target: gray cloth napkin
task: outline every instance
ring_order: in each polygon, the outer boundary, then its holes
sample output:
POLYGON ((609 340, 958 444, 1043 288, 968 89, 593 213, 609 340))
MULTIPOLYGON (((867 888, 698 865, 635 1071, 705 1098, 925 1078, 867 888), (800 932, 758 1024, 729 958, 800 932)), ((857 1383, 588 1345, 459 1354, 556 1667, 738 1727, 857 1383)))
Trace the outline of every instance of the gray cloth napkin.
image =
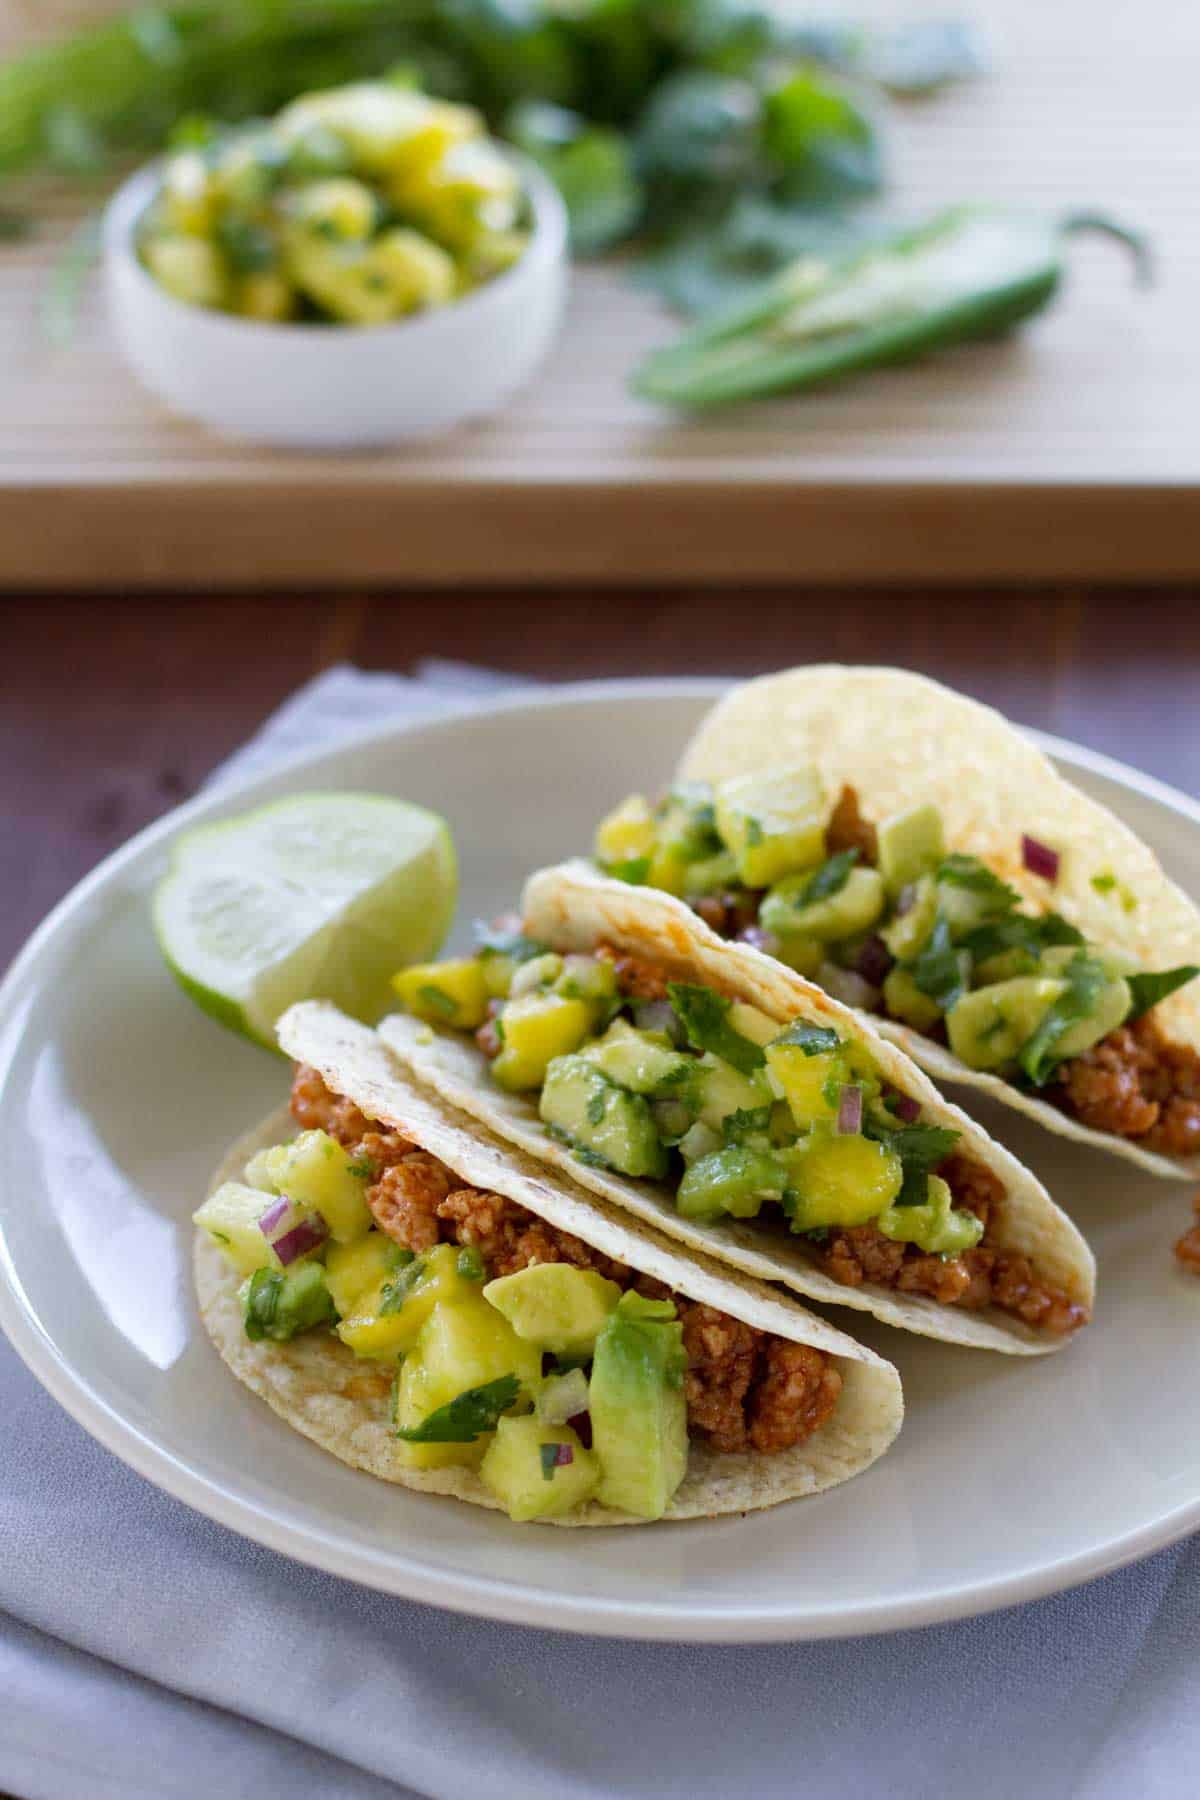
MULTIPOLYGON (((1173 1800, 1199 1790, 1200 1537, 1066 1595, 974 1621, 877 1638, 778 1647, 692 1648, 583 1639, 465 1619, 369 1592, 252 1545, 156 1490, 91 1440, 36 1384, 8 1346, 0 1342, 0 1550, 0 1791, 27 1800, 369 1800, 399 1795, 526 1800, 691 1800, 697 1795, 915 1800, 970 1795, 972 1800, 1173 1800)), ((217 776, 223 780, 361 726, 364 716, 411 716, 492 691, 500 678, 437 664, 413 681, 338 668, 299 692, 217 776)))

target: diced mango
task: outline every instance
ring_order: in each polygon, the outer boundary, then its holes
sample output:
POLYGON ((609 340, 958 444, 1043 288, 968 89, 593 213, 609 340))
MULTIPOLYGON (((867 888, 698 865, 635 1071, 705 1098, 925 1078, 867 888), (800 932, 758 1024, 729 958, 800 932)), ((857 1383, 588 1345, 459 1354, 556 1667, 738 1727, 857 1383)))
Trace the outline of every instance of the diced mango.
POLYGON ((787 1102, 796 1125, 805 1131, 814 1121, 832 1119, 837 1113, 841 1086, 851 1077, 846 1057, 838 1049, 809 1055, 801 1046, 777 1042, 766 1047, 767 1065, 772 1084, 787 1102))
POLYGON ((277 1255, 259 1228, 258 1221, 272 1204, 270 1197, 259 1188, 236 1182, 227 1182, 217 1189, 193 1215, 193 1222, 205 1232, 230 1264, 240 1273, 248 1276, 263 1266, 278 1270, 283 1267, 277 1255))
POLYGON ((477 1030, 486 1018, 490 996, 483 963, 476 957, 409 966, 392 977, 391 986, 408 1012, 431 1023, 466 1030, 477 1030))
POLYGON ((345 1243, 361 1237, 371 1228, 372 1218, 364 1195, 374 1171, 367 1165, 355 1164, 343 1146, 321 1129, 302 1132, 291 1143, 273 1148, 265 1163, 276 1191, 321 1214, 336 1242, 345 1243))
POLYGON ((490 1282, 483 1290, 484 1298, 506 1318, 520 1338, 563 1358, 589 1357, 600 1329, 621 1296, 618 1285, 592 1270, 585 1270, 563 1263, 537 1264, 490 1282))
POLYGON ((513 1090, 535 1089, 542 1085, 550 1062, 577 1049, 592 1030, 593 1010, 588 1001, 552 993, 527 995, 506 1004, 499 1020, 503 1048, 492 1065, 492 1075, 500 1086, 513 1090))
POLYGON ((901 1190, 904 1172, 899 1157, 876 1141, 857 1134, 835 1135, 818 1126, 807 1140, 785 1155, 796 1196, 787 1206, 793 1230, 803 1231, 819 1227, 847 1227, 868 1223, 891 1205, 901 1190))
POLYGON ((442 1243, 392 1274, 384 1274, 376 1287, 360 1294, 351 1315, 343 1318, 337 1334, 360 1357, 386 1360, 411 1350, 435 1308, 443 1304, 451 1305, 480 1296, 479 1275, 462 1273, 467 1261, 454 1245, 442 1243))
MULTIPOLYGON (((474 1295, 455 1304, 436 1304, 423 1326, 413 1351, 402 1368, 397 1393, 397 1424, 411 1427, 470 1388, 483 1386, 511 1374, 517 1377, 521 1385, 517 1406, 529 1407, 541 1379, 541 1351, 520 1339, 499 1312, 488 1304, 476 1287, 474 1295)), ((487 1448, 486 1436, 473 1443, 443 1444, 396 1443, 399 1460, 408 1467, 431 1467, 464 1462, 477 1466, 487 1448)))
POLYGON ((354 1314, 358 1300, 368 1292, 377 1292, 405 1261, 409 1260, 410 1254, 379 1230, 373 1230, 354 1242, 333 1245, 328 1249, 325 1266, 327 1286, 340 1316, 347 1319, 354 1314))
POLYGON ((824 858, 826 802, 819 778, 812 766, 799 767, 739 777, 718 784, 715 791, 715 820, 722 841, 735 856, 741 881, 750 888, 769 887, 789 873, 814 866, 824 858))
POLYGON ((598 862, 606 866, 619 866, 653 858, 657 842, 657 827, 651 807, 642 795, 632 795, 602 819, 595 836, 594 851, 598 862))
POLYGON ((510 1518, 518 1522, 562 1515, 575 1509, 592 1496, 600 1480, 600 1460, 585 1446, 570 1425, 547 1425, 532 1415, 502 1418, 479 1468, 482 1481, 503 1504, 510 1518))

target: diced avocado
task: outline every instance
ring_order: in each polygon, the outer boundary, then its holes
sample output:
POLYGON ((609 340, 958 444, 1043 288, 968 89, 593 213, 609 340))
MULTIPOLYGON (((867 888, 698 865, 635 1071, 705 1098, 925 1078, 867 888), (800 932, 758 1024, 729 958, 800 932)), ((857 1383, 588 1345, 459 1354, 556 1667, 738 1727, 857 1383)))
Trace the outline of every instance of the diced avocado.
POLYGON ((1097 995, 1091 1012, 1067 1027, 1056 1046, 1056 1055, 1062 1059, 1078 1056, 1098 1042, 1124 1022, 1132 1007, 1132 994, 1126 979, 1119 977, 1105 985, 1097 995))
POLYGON ((752 1043, 763 1047, 777 1037, 780 1029, 779 1022, 756 1007, 735 1001, 730 1004, 728 1022, 732 1030, 752 1043))
POLYGON ((239 1292, 246 1336, 254 1340, 265 1338, 284 1342, 308 1329, 333 1322, 335 1315, 334 1303, 327 1288, 324 1270, 319 1263, 299 1262, 285 1271, 261 1268, 248 1278, 239 1292))
POLYGON ((599 1069, 610 1081, 638 1095, 678 1094, 685 1088, 697 1066, 696 1059, 682 1054, 674 1049, 664 1035, 640 1030, 619 1019, 614 1021, 604 1036, 578 1053, 580 1057, 599 1069))
POLYGON ((694 865, 719 853, 722 846, 716 827, 713 793, 708 784, 699 782, 682 782, 673 787, 657 808, 658 840, 661 847, 673 853, 685 864, 694 865))
POLYGON ((499 1018, 502 1049, 490 1067, 493 1077, 500 1086, 517 1091, 541 1087, 550 1062, 575 1050, 591 1034, 592 1010, 587 1002, 553 993, 525 995, 506 1004, 499 1018))
POLYGON ((531 1415, 501 1418, 479 1468, 480 1479, 499 1500, 513 1521, 524 1522, 568 1513, 593 1496, 601 1478, 601 1465, 596 1453, 585 1448, 575 1431, 568 1425, 548 1425, 531 1415))
POLYGON ((698 1160, 721 1148, 723 1136, 709 1125, 697 1120, 682 1137, 678 1145, 679 1152, 683 1160, 689 1167, 698 1160))
POLYGON ((715 822, 724 845, 734 854, 741 881, 749 888, 767 888, 792 871, 811 868, 824 859, 826 802, 817 771, 808 765, 734 778, 719 784, 715 791, 715 822))
POLYGON ((756 1217, 765 1200, 780 1200, 788 1183, 788 1173, 781 1163, 768 1154, 743 1145, 731 1145, 690 1164, 679 1186, 676 1203, 678 1211, 686 1217, 712 1219, 726 1213, 739 1218, 756 1217))
POLYGON ((193 1222, 204 1231, 230 1264, 241 1274, 250 1275, 263 1266, 279 1271, 282 1266, 277 1255, 259 1228, 259 1221, 272 1202, 261 1189, 236 1182, 227 1182, 217 1189, 193 1215, 193 1222))
POLYGON ((602 820, 595 835, 594 852, 597 862, 604 868, 620 871, 643 861, 646 866, 642 876, 644 880, 657 845, 658 837, 657 824, 651 807, 642 795, 633 795, 626 799, 602 820))
POLYGON ((887 1014, 918 1031, 927 1032, 939 1021, 942 1015, 939 1006, 918 987, 910 971, 900 964, 890 971, 883 984, 883 999, 887 1014))
POLYGON ((1009 910, 1002 904, 998 904, 996 895, 990 891, 978 891, 968 886, 952 882, 937 882, 936 887, 938 911, 946 921, 953 941, 958 942, 982 925, 1009 910))
POLYGON ((277 1191, 321 1215, 336 1243, 348 1243, 365 1235, 373 1221, 365 1199, 366 1190, 375 1173, 368 1163, 356 1164, 342 1145, 322 1130, 311 1130, 300 1133, 291 1143, 271 1149, 266 1163, 277 1191))
POLYGON ((927 1179, 927 1199, 923 1204, 888 1207, 876 1220, 877 1227, 883 1235, 895 1241, 911 1242, 926 1253, 952 1256, 974 1247, 982 1237, 983 1223, 977 1215, 967 1209, 954 1209, 952 1193, 947 1183, 938 1176, 930 1175, 927 1179))
POLYGON ((964 995, 945 1018, 951 1051, 972 1069, 997 1069, 1013 1061, 1022 1045, 1031 1037, 1047 1010, 1067 991, 1067 981, 1051 976, 1024 976, 989 985, 964 995))
POLYGON ((881 928, 880 934, 893 957, 902 962, 913 961, 925 946, 933 932, 937 920, 938 904, 938 888, 932 877, 927 875, 917 880, 913 899, 906 911, 895 916, 881 928))
POLYGON ((594 1028, 602 1025, 618 1002, 619 993, 616 972, 611 962, 586 954, 568 954, 562 960, 562 967, 554 983, 554 991, 566 998, 583 1000, 592 1008, 594 1028))
POLYGON ((690 898, 716 893, 734 886, 738 883, 738 869, 736 859, 730 850, 721 850, 710 857, 687 864, 683 891, 690 898))
POLYGON ((412 1259, 412 1255, 379 1230, 372 1229, 363 1237, 349 1243, 335 1243, 329 1247, 325 1260, 326 1282, 340 1316, 346 1319, 355 1313, 358 1301, 365 1294, 380 1287, 398 1268, 412 1259))
MULTIPOLYGON (((410 1429, 465 1392, 513 1374, 521 1385, 516 1405, 527 1409, 540 1384, 541 1352, 519 1338, 502 1315, 485 1301, 477 1287, 473 1297, 435 1306, 424 1323, 413 1350, 403 1364, 397 1386, 396 1425, 410 1429)), ((488 1440, 482 1436, 472 1443, 413 1443, 398 1440, 396 1448, 399 1462, 414 1469, 465 1463, 476 1467, 485 1453, 488 1440)))
POLYGON ((401 970, 392 977, 391 985, 402 1005, 413 1015, 434 1024, 466 1030, 475 1030, 485 1021, 490 996, 482 965, 477 957, 414 965, 401 970))
POLYGON ((780 1041, 767 1046, 767 1062, 773 1086, 786 1101, 796 1125, 804 1131, 816 1120, 831 1119, 837 1114, 841 1087, 852 1078, 848 1058, 841 1049, 809 1053, 801 1046, 780 1041))
POLYGON ((338 1325, 338 1335, 359 1357, 388 1359, 411 1350, 428 1319, 441 1303, 457 1303, 480 1297, 479 1277, 464 1273, 458 1248, 451 1244, 440 1244, 382 1276, 377 1286, 364 1290, 355 1301, 353 1311, 338 1325))
POLYGON ((535 1265, 490 1282, 483 1290, 484 1298, 502 1314, 520 1338, 565 1359, 590 1358, 597 1334, 620 1297, 620 1287, 593 1270, 583 1270, 562 1262, 535 1265))
POLYGON ((645 878, 647 885, 681 897, 686 889, 690 865, 677 847, 660 843, 651 857, 645 878))
POLYGON ((735 1112, 756 1110, 769 1104, 773 1097, 764 1071, 756 1071, 751 1075, 744 1075, 713 1053, 707 1052, 695 1065, 700 1103, 699 1119, 719 1133, 726 1117, 735 1112))
POLYGON ((809 979, 814 977, 824 958, 825 946, 818 940, 792 934, 777 934, 774 955, 778 961, 809 979))
POLYGON ((870 930, 882 915, 885 904, 884 882, 876 869, 855 866, 850 869, 843 884, 827 897, 809 902, 804 899, 811 879, 806 875, 792 876, 776 884, 767 895, 760 910, 760 922, 764 928, 783 936, 801 936, 827 943, 842 940, 870 930))
MULTIPOLYGON (((1106 974, 1113 980, 1138 973, 1142 966, 1136 957, 1118 950, 1089 945, 1087 949, 1088 956, 1099 963, 1106 974)), ((1079 946, 1074 944, 1049 946, 1040 953, 1039 969, 1044 973, 1061 974, 1079 954, 1079 946)))
POLYGON ((892 815, 877 826, 878 868, 890 895, 894 897, 906 886, 932 871, 945 855, 943 825, 939 810, 933 804, 923 804, 892 815))
MULTIPOLYGON (((973 978, 976 985, 982 987, 1009 980, 1016 977, 1039 973, 1041 966, 1038 955, 1033 951, 1019 947, 1013 947, 986 959, 975 966, 973 978)), ((1074 956, 1076 947, 1071 945, 1070 954, 1074 956)), ((1040 972, 1049 973, 1054 972, 1047 967, 1040 972)))
POLYGON ((892 1204, 904 1183, 901 1158, 881 1144, 860 1134, 836 1135, 826 1127, 816 1126, 810 1135, 784 1157, 793 1194, 784 1203, 795 1232, 830 1226, 847 1227, 867 1223, 892 1204))
POLYGON ((631 1291, 623 1295, 597 1340, 589 1392, 594 1449, 602 1471, 597 1496, 605 1505, 646 1518, 661 1517, 686 1471, 688 1452, 686 1404, 683 1382, 686 1365, 681 1326, 670 1301, 650 1301, 631 1291))
POLYGON ((648 1100, 614 1085, 593 1065, 577 1054, 558 1058, 550 1065, 538 1104, 542 1120, 580 1149, 599 1158, 604 1164, 630 1176, 661 1179, 667 1171, 668 1155, 658 1136, 648 1100))

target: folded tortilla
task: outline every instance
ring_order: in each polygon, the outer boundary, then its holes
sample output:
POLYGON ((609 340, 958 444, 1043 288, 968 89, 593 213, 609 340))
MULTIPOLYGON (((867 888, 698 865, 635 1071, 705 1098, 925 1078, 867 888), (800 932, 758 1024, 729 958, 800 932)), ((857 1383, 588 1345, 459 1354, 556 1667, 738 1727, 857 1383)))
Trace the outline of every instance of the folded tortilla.
MULTIPOLYGON (((679 778, 712 782, 790 765, 815 766, 831 797, 850 784, 872 820, 928 802, 940 809, 949 849, 979 858, 1016 890, 1035 914, 1054 908, 1096 946, 1129 955, 1150 969, 1200 963, 1200 909, 1167 875, 1154 855, 1121 820, 1061 777, 1041 750, 997 712, 919 675, 894 669, 823 665, 789 670, 739 685, 707 715, 680 761, 679 778), (1024 867, 1019 850, 1023 833, 1050 843, 1061 856, 1053 887, 1024 867)), ((1118 1154, 1161 1177, 1200 1177, 1200 1156, 1173 1157, 1080 1123, 1054 1105, 993 1073, 970 1068, 943 1045, 901 1023, 871 1014, 873 1024, 937 1079, 980 1090, 1060 1135, 1118 1154)), ((1153 1012, 1164 1038, 1200 1051, 1200 978, 1161 1001, 1153 1012)))
MULTIPOLYGON (((944 1100, 926 1076, 892 1043, 879 1036, 867 1018, 844 1007, 807 980, 750 946, 721 940, 681 901, 665 893, 600 876, 581 860, 536 873, 526 885, 521 909, 527 934, 562 951, 589 951, 602 942, 647 959, 678 981, 701 984, 756 1007, 785 1026, 798 1018, 831 1027, 864 1045, 887 1083, 919 1102, 924 1118, 961 1133, 958 1149, 986 1166, 1003 1184, 1005 1201, 992 1244, 1027 1255, 1043 1276, 1090 1310, 1094 1299, 1095 1264, 1086 1242, 1034 1175, 960 1110, 944 1100)), ((870 1283, 854 1288, 836 1281, 819 1267, 809 1246, 780 1222, 728 1219, 709 1224, 679 1214, 670 1188, 583 1163, 544 1129, 534 1098, 501 1090, 490 1078, 488 1060, 471 1040, 436 1031, 405 1014, 384 1019, 379 1032, 419 1081, 520 1149, 571 1174, 578 1183, 659 1231, 748 1275, 783 1285, 811 1300, 868 1311, 887 1323, 944 1341, 1031 1355, 1062 1344, 996 1308, 972 1312, 870 1283)))
MULTIPOLYGON (((865 1470, 888 1448, 902 1424, 903 1400, 899 1375, 892 1365, 786 1296, 702 1256, 688 1255, 641 1223, 496 1137, 413 1083, 376 1035, 321 1001, 294 1006, 279 1023, 279 1042, 291 1057, 317 1067, 329 1087, 446 1164, 468 1186, 503 1195, 592 1248, 756 1328, 827 1353, 843 1377, 841 1394, 830 1418, 803 1443, 775 1454, 715 1452, 699 1439, 691 1442, 687 1472, 664 1516, 676 1520, 750 1511, 826 1490, 865 1470)), ((201 1316, 217 1349, 232 1372, 296 1430, 350 1465, 410 1489, 447 1495, 496 1510, 500 1505, 473 1470, 456 1466, 416 1471, 398 1466, 389 1415, 390 1368, 358 1358, 330 1332, 313 1331, 282 1343, 246 1338, 238 1295, 241 1279, 201 1231, 197 1233, 193 1261, 201 1316)), ((294 1123, 284 1108, 230 1149, 211 1186, 238 1179, 253 1152, 294 1134, 294 1123)), ((594 1502, 545 1524, 597 1526, 647 1523, 594 1502)))

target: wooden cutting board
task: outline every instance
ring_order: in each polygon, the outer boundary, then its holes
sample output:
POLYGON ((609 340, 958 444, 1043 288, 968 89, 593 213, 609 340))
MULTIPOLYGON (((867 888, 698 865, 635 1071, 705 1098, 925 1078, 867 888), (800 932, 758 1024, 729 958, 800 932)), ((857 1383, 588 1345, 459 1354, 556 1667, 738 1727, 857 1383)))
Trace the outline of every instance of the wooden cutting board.
MULTIPOLYGON (((992 1, 976 10, 995 43, 995 73, 936 99, 890 110, 896 202, 907 214, 957 199, 1002 198, 1050 211, 1101 206, 1148 230, 1159 252, 1155 291, 1134 292, 1122 253, 1104 243, 1078 243, 1071 251, 1072 280, 1061 304, 1011 340, 953 351, 916 369, 885 372, 838 390, 683 423, 627 396, 623 378, 638 354, 676 329, 667 314, 610 267, 577 271, 567 325, 547 369, 500 419, 405 453, 334 458, 271 454, 230 444, 170 416, 139 390, 117 359, 94 287, 73 344, 53 350, 38 331, 39 296, 78 209, 60 194, 38 239, 0 254, 0 583, 11 588, 297 586, 475 582, 836 580, 1185 579, 1200 574, 1200 204, 1199 8, 1172 0, 992 1)), ((40 0, 6 15, 10 35, 48 17, 40 0)))

